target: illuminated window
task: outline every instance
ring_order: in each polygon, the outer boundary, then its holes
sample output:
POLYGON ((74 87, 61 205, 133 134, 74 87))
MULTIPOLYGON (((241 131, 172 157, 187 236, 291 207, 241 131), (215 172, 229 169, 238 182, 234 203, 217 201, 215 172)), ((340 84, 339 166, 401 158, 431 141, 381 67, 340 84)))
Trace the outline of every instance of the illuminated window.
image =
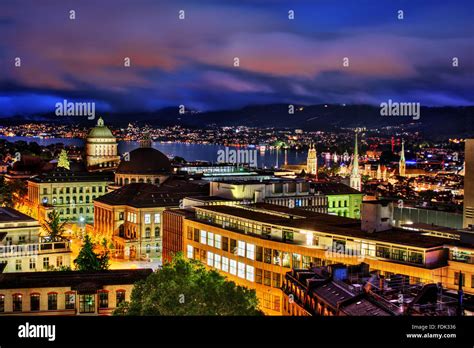
POLYGON ((94 313, 95 311, 95 295, 91 294, 83 294, 79 295, 79 312, 82 313, 94 313))
POLYGON ((221 269, 221 256, 217 254, 215 254, 214 257, 214 267, 217 269, 221 269))
POLYGON ((2 294, 0 294, 0 312, 4 312, 5 310, 5 296, 2 294))
POLYGON ((241 262, 238 262, 238 277, 241 278, 245 279, 245 264, 241 262))
POLYGON ((151 214, 144 214, 144 220, 145 224, 150 224, 151 222, 151 214))
POLYGON ((254 267, 249 265, 246 265, 246 278, 249 282, 250 281, 254 282, 255 278, 254 277, 254 267))
POLYGON ((214 246, 214 234, 212 232, 208 232, 207 237, 207 245, 212 246, 214 246))
POLYGON ((187 245, 187 257, 188 259, 192 259, 193 257, 194 249, 193 251, 193 246, 191 245, 187 245))
POLYGON ((200 232, 200 243, 203 244, 207 244, 206 233, 206 231, 202 230, 200 232))
POLYGON ((212 267, 214 263, 214 254, 211 252, 207 252, 207 265, 212 267))
POLYGON ((157 213, 155 213, 154 216, 154 223, 157 224, 161 223, 161 214, 157 213))
POLYGON ((250 260, 255 260, 255 245, 253 244, 247 243, 246 246, 246 254, 247 258, 252 259, 250 260))
POLYGON ((222 271, 227 272, 229 272, 229 259, 226 257, 222 257, 222 271))
POLYGON ((230 262, 230 272, 232 275, 236 275, 237 273, 237 263, 236 261, 231 259, 230 262))
POLYGON ((221 249, 221 236, 216 234, 215 237, 214 246, 219 249, 221 249))
POLYGON ((238 241, 238 248, 237 252, 238 256, 246 257, 245 256, 245 242, 241 241, 238 241))

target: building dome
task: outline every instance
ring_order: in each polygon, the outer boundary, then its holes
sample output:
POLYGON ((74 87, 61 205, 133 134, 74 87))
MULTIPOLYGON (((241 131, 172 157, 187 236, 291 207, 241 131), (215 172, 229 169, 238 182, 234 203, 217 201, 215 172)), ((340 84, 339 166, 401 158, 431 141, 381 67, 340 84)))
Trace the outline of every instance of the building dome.
POLYGON ((167 156, 158 150, 150 147, 141 147, 130 152, 120 163, 117 170, 117 174, 150 174, 171 173, 171 163, 167 156))
POLYGON ((97 122, 97 126, 90 131, 86 139, 86 157, 88 171, 110 169, 116 168, 120 160, 118 153, 118 145, 115 138, 109 128, 105 126, 103 119, 99 118, 97 122))
POLYGON ((96 127, 92 128, 87 137, 88 139, 91 138, 102 138, 100 139, 107 138, 113 138, 115 141, 115 138, 109 128, 104 125, 104 122, 102 118, 99 118, 96 127))

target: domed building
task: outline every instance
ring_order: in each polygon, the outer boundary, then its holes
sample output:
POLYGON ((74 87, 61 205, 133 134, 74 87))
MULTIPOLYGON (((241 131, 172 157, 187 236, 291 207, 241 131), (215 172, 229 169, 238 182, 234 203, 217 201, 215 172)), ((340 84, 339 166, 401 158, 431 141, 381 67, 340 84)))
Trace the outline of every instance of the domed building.
POLYGON ((108 127, 106 127, 102 118, 98 118, 97 126, 91 130, 86 139, 86 157, 87 167, 89 171, 106 170, 115 169, 118 165, 120 161, 120 157, 118 154, 118 145, 114 136, 108 127))
POLYGON ((115 174, 115 186, 122 186, 133 183, 146 183, 160 185, 168 179, 171 175, 172 170, 171 163, 167 156, 158 150, 151 147, 151 141, 148 136, 145 136, 143 140, 140 141, 140 147, 123 155, 123 158, 119 165, 115 174))

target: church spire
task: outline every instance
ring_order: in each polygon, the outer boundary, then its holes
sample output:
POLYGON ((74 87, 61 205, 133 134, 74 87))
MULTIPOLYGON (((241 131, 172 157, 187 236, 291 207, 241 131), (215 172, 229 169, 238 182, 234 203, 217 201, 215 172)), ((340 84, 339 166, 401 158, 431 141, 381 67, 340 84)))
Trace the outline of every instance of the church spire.
POLYGON ((357 131, 355 134, 355 140, 354 155, 352 165, 353 163, 350 179, 350 187, 351 187, 359 191, 361 191, 361 176, 359 172, 358 151, 358 140, 357 131))
POLYGON ((400 155, 399 166, 399 175, 401 176, 405 176, 406 170, 406 163, 404 151, 404 140, 402 140, 402 146, 400 155))

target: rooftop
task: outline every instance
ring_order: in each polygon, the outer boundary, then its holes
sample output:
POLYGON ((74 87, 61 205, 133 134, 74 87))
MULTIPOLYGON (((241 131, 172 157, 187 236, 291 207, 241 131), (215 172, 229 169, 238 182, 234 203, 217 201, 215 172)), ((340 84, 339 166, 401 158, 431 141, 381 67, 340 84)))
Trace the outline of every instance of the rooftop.
POLYGON ((385 231, 370 233, 361 230, 361 224, 359 220, 294 208, 290 208, 264 203, 258 203, 246 206, 227 206, 223 205, 209 206, 200 206, 195 208, 200 210, 224 214, 256 221, 263 223, 304 230, 333 234, 348 237, 359 238, 383 242, 423 248, 431 248, 440 247, 446 244, 456 243, 456 241, 449 239, 424 235, 416 231, 410 231, 399 228, 395 228, 385 231))
POLYGON ((0 207, 0 223, 11 222, 32 222, 36 221, 36 220, 14 209, 6 207, 0 207))
POLYGON ((122 187, 114 191, 99 197, 94 200, 111 205, 126 205, 139 208, 146 207, 155 207, 178 206, 181 199, 191 195, 201 195, 209 193, 209 184, 198 181, 192 181, 180 180, 171 178, 159 186, 145 183, 133 183, 122 187))
POLYGON ((88 173, 90 172, 76 172, 62 169, 58 169, 54 171, 47 174, 40 175, 28 180, 36 183, 43 183, 66 182, 93 182, 102 181, 106 182, 113 181, 113 172, 88 173))
POLYGON ((125 269, 121 270, 113 270, 88 272, 74 271, 66 271, 11 273, 0 274, 0 289, 38 288, 61 287, 70 287, 74 290, 97 290, 106 285, 116 285, 133 284, 138 281, 144 279, 153 272, 151 269, 125 269))
POLYGON ((311 187, 315 189, 316 192, 320 191, 323 194, 328 195, 351 194, 361 194, 363 193, 350 187, 342 183, 326 182, 317 182, 315 183, 311 183, 311 187))

